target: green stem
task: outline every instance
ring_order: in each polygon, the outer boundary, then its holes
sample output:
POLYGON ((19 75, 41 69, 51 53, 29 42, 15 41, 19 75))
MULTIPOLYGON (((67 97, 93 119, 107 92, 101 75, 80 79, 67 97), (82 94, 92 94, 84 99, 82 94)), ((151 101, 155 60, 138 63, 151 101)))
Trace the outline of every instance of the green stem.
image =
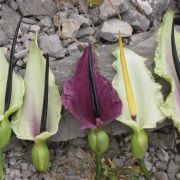
POLYGON ((101 160, 101 156, 97 155, 96 156, 96 173, 95 180, 100 180, 101 176, 101 171, 102 167, 101 160))
POLYGON ((139 159, 140 167, 140 168, 142 172, 146 178, 146 180, 151 180, 151 176, 145 164, 144 159, 139 159))
POLYGON ((4 162, 3 164, 4 160, 3 153, 3 149, 0 149, 0 180, 4 180, 4 162))

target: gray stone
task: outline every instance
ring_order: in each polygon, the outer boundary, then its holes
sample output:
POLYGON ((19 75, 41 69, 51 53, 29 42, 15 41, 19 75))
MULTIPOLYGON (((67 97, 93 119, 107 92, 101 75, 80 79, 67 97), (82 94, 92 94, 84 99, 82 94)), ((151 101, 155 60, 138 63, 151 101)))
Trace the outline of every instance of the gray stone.
POLYGON ((132 35, 132 31, 133 31, 132 27, 127 23, 119 20, 115 18, 108 20, 104 22, 102 27, 100 31, 100 37, 108 41, 113 42, 117 42, 118 40, 118 34, 119 30, 121 32, 121 36, 124 37, 128 37, 132 35))
POLYGON ((150 24, 150 22, 146 17, 139 13, 136 9, 132 8, 131 7, 128 11, 123 14, 122 13, 122 17, 123 21, 127 22, 132 26, 134 30, 139 31, 145 31, 149 28, 150 24))
POLYGON ((176 179, 175 178, 175 176, 178 171, 178 167, 173 160, 169 160, 171 161, 169 162, 167 171, 169 179, 172 180, 176 179))
POLYGON ((47 15, 51 16, 51 17, 55 15, 56 11, 56 5, 54 1, 50 0, 45 0, 43 3, 42 0, 16 0, 16 2, 20 11, 23 16, 26 15, 47 15))
POLYGON ((163 14, 168 8, 169 2, 170 4, 170 0, 162 0, 164 1, 160 0, 156 0, 152 1, 149 0, 149 2, 153 10, 152 15, 152 19, 156 19, 160 21, 163 14))
POLYGON ((169 179, 166 173, 164 172, 159 172, 155 174, 155 175, 157 179, 158 180, 169 180, 169 179))
POLYGON ((17 60, 20 59, 24 58, 27 54, 28 53, 28 49, 24 49, 20 51, 16 53, 15 52, 15 57, 17 60))
POLYGON ((173 151, 174 147, 174 135, 170 133, 165 133, 151 132, 153 133, 149 133, 149 142, 150 146, 157 147, 157 148, 172 149, 173 151))
POLYGON ((44 51, 42 52, 47 53, 51 56, 57 58, 61 58, 65 56, 66 50, 62 48, 61 42, 58 35, 54 34, 55 35, 44 35, 39 37, 39 47, 44 51))
POLYGON ((28 166, 28 163, 21 163, 21 169, 22 171, 27 170, 28 166))
POLYGON ((141 12, 147 15, 150 15, 151 14, 153 10, 149 2, 148 1, 140 0, 132 0, 133 5, 138 8, 141 12))
POLYGON ((23 172, 22 170, 22 177, 24 178, 28 178, 32 176, 33 174, 33 172, 28 170, 24 170, 23 172))
POLYGON ((155 165, 157 170, 162 171, 166 171, 167 169, 167 162, 156 161, 155 165))
POLYGON ((68 51, 70 55, 71 55, 78 52, 79 51, 78 47, 76 43, 74 43, 68 46, 68 51))
POLYGON ((40 29, 41 28, 37 25, 33 25, 30 27, 30 31, 34 32, 38 32, 40 29))
POLYGON ((65 19, 64 21, 63 19, 62 26, 62 36, 65 37, 75 37, 77 34, 80 27, 80 24, 76 21, 72 19, 65 19))
POLYGON ((30 25, 23 23, 22 22, 20 28, 23 34, 28 33, 29 29, 30 29, 30 25))
POLYGON ((82 38, 89 35, 93 35, 95 31, 93 27, 84 27, 86 28, 81 28, 78 32, 76 37, 78 38, 82 38))
POLYGON ((95 25, 99 24, 101 20, 100 19, 100 8, 98 7, 94 7, 96 8, 90 8, 88 11, 90 18, 93 24, 95 25))
POLYGON ((100 7, 100 19, 105 20, 106 20, 110 17, 112 17, 118 13, 122 13, 121 14, 125 12, 129 9, 129 5, 127 1, 121 0, 111 0, 111 4, 110 2, 105 0, 100 7), (113 3, 113 7, 112 5, 113 3))
POLYGON ((12 166, 16 165, 16 163, 17 163, 15 158, 13 157, 9 159, 9 164, 12 166))
POLYGON ((35 33, 31 32, 29 32, 27 36, 28 38, 28 40, 34 40, 35 36, 35 33))
POLYGON ((41 18, 40 24, 45 27, 51 27, 52 23, 52 21, 50 17, 46 16, 42 19, 41 18))
POLYGON ((6 32, 4 32, 0 30, 0 46, 4 46, 4 45, 8 44, 9 40, 8 42, 8 38, 5 33, 6 32))
POLYGON ((163 149, 159 149, 156 154, 157 158, 161 161, 164 162, 168 162, 169 160, 169 156, 167 152, 163 149))
POLYGON ((8 1, 11 8, 16 11, 18 8, 18 4, 17 6, 16 0, 10 0, 8 1))
POLYGON ((112 160, 116 165, 119 169, 120 168, 123 167, 124 163, 124 160, 122 159, 117 158, 113 158, 113 160, 112 160))
POLYGON ((90 23, 89 19, 84 17, 83 15, 75 14, 70 14, 69 19, 71 19, 75 21, 81 26, 86 27, 90 25, 90 23))
POLYGON ((34 19, 28 18, 23 18, 22 22, 26 23, 27 24, 36 24, 37 23, 34 19))
POLYGON ((12 178, 21 177, 21 174, 19 169, 13 169, 10 171, 10 175, 8 175, 12 178))
POLYGON ((20 15, 16 12, 14 11, 6 5, 3 5, 2 8, 2 16, 0 22, 0 29, 4 31, 4 32, 8 38, 13 38, 17 24, 20 18, 20 15))

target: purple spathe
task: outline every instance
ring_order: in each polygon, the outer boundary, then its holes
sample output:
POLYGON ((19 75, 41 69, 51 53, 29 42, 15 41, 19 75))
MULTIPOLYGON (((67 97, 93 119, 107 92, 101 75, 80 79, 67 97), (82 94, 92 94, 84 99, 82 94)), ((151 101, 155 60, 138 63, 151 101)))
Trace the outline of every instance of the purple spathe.
POLYGON ((85 48, 85 49, 83 54, 79 60, 77 66, 76 71, 73 77, 66 81, 64 85, 64 92, 62 96, 62 102, 66 109, 68 109, 80 123, 82 129, 93 128, 107 124, 112 122, 115 118, 121 114, 122 108, 122 103, 116 91, 108 80, 99 73, 97 66, 97 59, 93 49, 91 54, 94 73, 94 78, 96 83, 96 87, 100 110, 100 117, 98 118, 94 115, 90 87, 90 83, 89 63, 88 54, 90 46, 85 48))

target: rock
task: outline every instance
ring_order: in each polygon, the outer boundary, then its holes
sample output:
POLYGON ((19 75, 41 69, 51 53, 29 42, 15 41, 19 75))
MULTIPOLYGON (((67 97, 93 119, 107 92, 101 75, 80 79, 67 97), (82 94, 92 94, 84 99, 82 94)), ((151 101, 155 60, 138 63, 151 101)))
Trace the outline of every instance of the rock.
POLYGON ((164 172, 159 172, 155 174, 155 176, 157 179, 158 180, 169 180, 167 174, 164 172))
POLYGON ((102 27, 100 31, 100 37, 101 37, 106 40, 111 42, 115 42, 118 41, 118 34, 119 30, 121 32, 121 36, 124 37, 128 37, 132 35, 132 31, 133 31, 131 26, 127 23, 119 20, 115 18, 108 20, 104 22, 102 27))
POLYGON ((168 173, 169 180, 174 180, 175 178, 175 176, 178 171, 178 167, 173 160, 170 160, 169 164, 168 165, 167 173, 168 173))
POLYGON ((36 35, 32 32, 29 32, 27 36, 28 38, 28 40, 34 40, 35 36, 36 35))
POLYGON ((100 7, 100 19, 105 20, 106 20, 110 17, 112 17, 118 13, 122 13, 121 14, 125 12, 129 9, 129 3, 128 5, 127 1, 123 0, 111 0, 111 4, 109 1, 104 1, 100 7))
POLYGON ((37 23, 34 19, 28 18, 23 18, 22 22, 26 23, 27 24, 36 24, 37 23))
POLYGON ((63 21, 62 26, 62 36, 65 37, 75 37, 77 34, 80 27, 80 24, 78 22, 71 19, 67 19, 63 21))
POLYGON ((17 6, 16 0, 10 0, 8 1, 11 8, 16 11, 18 8, 18 4, 17 6))
POLYGON ((21 177, 21 174, 19 169, 13 169, 10 171, 10 175, 8 175, 12 178, 19 177, 21 177))
POLYGON ((28 178, 32 176, 33 174, 33 172, 28 170, 24 170, 26 171, 22 171, 22 177, 24 178, 28 178))
POLYGON ((117 158, 113 158, 113 160, 112 160, 116 165, 119 169, 120 168, 123 167, 124 163, 124 160, 122 159, 117 158))
POLYGON ((150 15, 151 14, 153 10, 151 6, 148 1, 140 0, 132 0, 133 5, 134 5, 139 9, 140 9, 141 12, 147 14, 145 15, 150 15))
POLYGON ((16 165, 16 163, 17 163, 15 158, 13 157, 9 159, 9 164, 12 166, 16 165))
POLYGON ((162 171, 166 171, 167 169, 167 162, 156 161, 155 165, 157 170, 162 171))
POLYGON ((28 163, 21 163, 21 169, 22 171, 27 170, 28 166, 28 163))
POLYGON ((64 57, 66 52, 63 48, 61 44, 61 42, 58 35, 54 34, 55 35, 43 35, 39 37, 39 47, 44 51, 42 52, 47 53, 51 56, 56 58, 60 58, 64 57))
POLYGON ((42 19, 41 18, 40 24, 45 27, 51 27, 52 23, 52 21, 50 17, 46 16, 42 19))
POLYGON ((85 18, 83 15, 75 14, 70 14, 69 19, 71 19, 75 21, 81 26, 86 27, 90 25, 90 23, 89 19, 85 18))
POLYGON ((168 8, 168 6, 170 2, 170 0, 163 0, 165 1, 160 0, 157 0, 153 1, 149 1, 150 4, 153 10, 152 15, 152 19, 158 19, 156 20, 161 21, 161 18, 163 14, 168 8))
POLYGON ((79 51, 78 47, 76 43, 71 44, 68 48, 68 51, 70 55, 71 55, 78 52, 79 51))
POLYGON ((88 11, 90 18, 93 24, 96 25, 100 23, 100 8, 98 7, 93 7, 95 8, 90 8, 88 11))
POLYGON ((19 11, 20 11, 23 16, 28 15, 48 15, 52 17, 55 15, 56 11, 56 5, 54 1, 50 0, 44 0, 44 2, 41 1, 43 0, 35 0, 37 1, 31 0, 16 0, 16 2, 18 6, 19 11))
POLYGON ((90 27, 84 27, 86 28, 81 28, 78 32, 76 36, 78 38, 82 38, 89 35, 93 35, 95 31, 94 28, 90 27))
POLYGON ((23 23, 22 22, 20 28, 23 34, 29 33, 28 32, 30 28, 30 25, 23 23))
POLYGON ((24 49, 20 51, 16 53, 15 52, 15 57, 17 60, 20 59, 24 58, 27 54, 28 53, 28 49, 24 49))
POLYGON ((122 13, 122 17, 123 21, 127 22, 132 26, 135 31, 145 31, 149 28, 150 24, 150 22, 146 17, 139 13, 136 9, 132 8, 130 9, 123 14, 122 13))
POLYGON ((34 32, 38 32, 40 29, 41 28, 37 25, 33 25, 30 27, 30 31, 34 32))
POLYGON ((149 145, 154 147, 166 149, 171 149, 173 150, 175 145, 174 144, 174 135, 169 133, 167 134, 168 133, 153 132, 151 133, 149 133, 149 145))
POLYGON ((4 46, 4 45, 8 44, 9 40, 8 42, 8 37, 6 35, 4 31, 0 30, 0 46, 4 46))
POLYGON ((16 12, 14 11, 6 5, 3 5, 2 8, 2 16, 0 22, 0 29, 4 31, 4 32, 8 38, 13 38, 17 24, 20 18, 20 15, 16 12))
POLYGON ((169 160, 169 156, 167 152, 163 149, 159 149, 156 154, 157 158, 161 161, 164 162, 168 162, 169 160))

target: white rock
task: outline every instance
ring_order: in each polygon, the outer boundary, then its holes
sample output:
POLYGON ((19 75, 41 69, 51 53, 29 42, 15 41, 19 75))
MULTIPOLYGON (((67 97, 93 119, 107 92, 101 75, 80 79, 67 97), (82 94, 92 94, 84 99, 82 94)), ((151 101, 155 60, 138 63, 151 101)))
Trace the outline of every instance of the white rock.
POLYGON ((148 1, 140 0, 133 0, 133 2, 137 4, 140 9, 141 7, 141 9, 146 15, 150 15, 151 14, 153 10, 151 6, 148 1))
POLYGON ((35 32, 39 31, 40 29, 41 28, 37 25, 32 25, 30 29, 30 31, 35 32))
POLYGON ((74 37, 76 36, 78 31, 80 27, 80 24, 75 21, 72 19, 67 19, 63 21, 62 26, 62 36, 65 37, 74 37))
POLYGON ((100 19, 104 20, 108 19, 108 18, 113 16, 117 14, 118 13, 123 13, 129 9, 129 6, 127 1, 123 0, 111 0, 111 4, 109 1, 110 0, 104 0, 104 1, 100 7, 100 19), (113 3, 113 7, 112 5, 113 3))
POLYGON ((116 42, 118 39, 118 34, 119 30, 121 32, 121 36, 124 37, 128 37, 132 35, 132 31, 133 31, 132 27, 127 23, 119 20, 115 18, 108 20, 104 22, 102 27, 100 31, 100 37, 101 37, 106 40, 112 42, 116 42))

